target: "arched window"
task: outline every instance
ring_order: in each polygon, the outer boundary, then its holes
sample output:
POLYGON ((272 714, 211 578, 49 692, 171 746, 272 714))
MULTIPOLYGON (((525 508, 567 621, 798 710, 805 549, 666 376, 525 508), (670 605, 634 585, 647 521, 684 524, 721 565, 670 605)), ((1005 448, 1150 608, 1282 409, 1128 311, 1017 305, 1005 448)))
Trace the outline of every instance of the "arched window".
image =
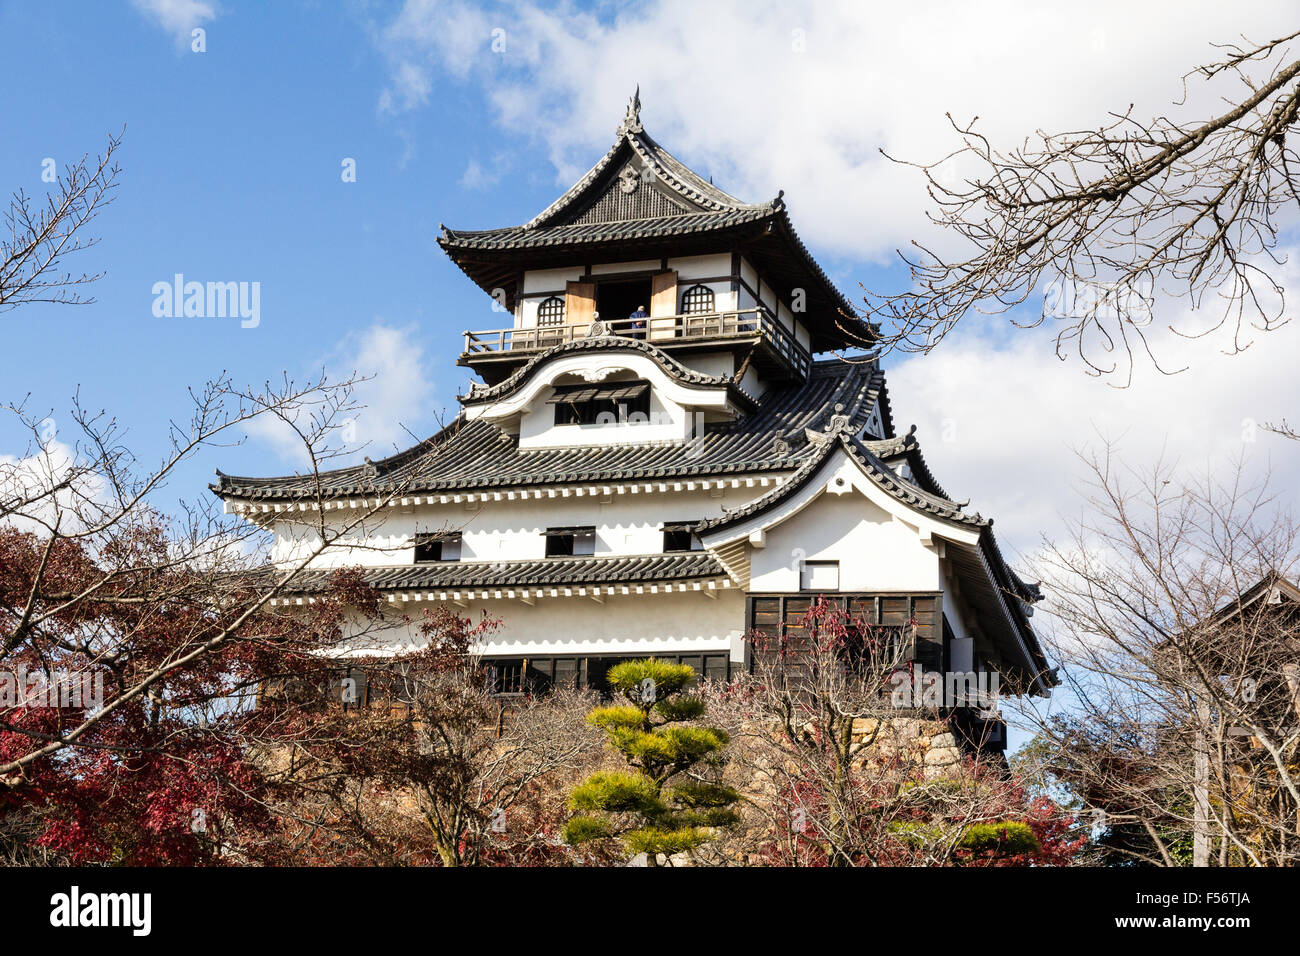
POLYGON ((553 296, 546 299, 540 304, 538 314, 538 327, 551 327, 564 325, 565 316, 565 304, 563 299, 557 296, 553 296))
POLYGON ((714 313, 715 309, 715 298, 713 290, 709 287, 701 284, 696 284, 685 291, 682 298, 682 315, 714 313))

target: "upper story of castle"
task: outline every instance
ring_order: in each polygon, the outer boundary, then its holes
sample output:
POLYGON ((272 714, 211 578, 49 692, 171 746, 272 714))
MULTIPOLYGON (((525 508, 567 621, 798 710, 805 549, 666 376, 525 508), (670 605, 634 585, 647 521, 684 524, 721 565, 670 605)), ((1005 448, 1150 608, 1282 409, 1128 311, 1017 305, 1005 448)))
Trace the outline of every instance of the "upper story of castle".
POLYGON ((807 381, 814 354, 871 344, 873 331, 854 317, 852 307, 821 270, 795 232, 781 195, 765 203, 745 203, 723 191, 673 157, 646 132, 641 122, 639 96, 634 96, 606 154, 561 197, 521 226, 472 231, 445 228, 438 241, 445 251, 494 301, 503 321, 500 328, 466 331, 460 363, 481 376, 488 387, 501 383, 539 354, 560 345, 594 337, 618 336, 649 342, 686 367, 710 375, 730 375, 752 395, 774 384, 807 381))

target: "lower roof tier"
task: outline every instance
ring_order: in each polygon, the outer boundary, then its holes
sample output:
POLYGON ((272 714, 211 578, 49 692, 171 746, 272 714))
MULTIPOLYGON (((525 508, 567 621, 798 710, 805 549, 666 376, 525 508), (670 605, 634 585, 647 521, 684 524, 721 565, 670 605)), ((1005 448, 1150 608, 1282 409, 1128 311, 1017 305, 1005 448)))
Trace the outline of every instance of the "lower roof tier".
POLYGON ((468 421, 463 413, 450 426, 416 446, 384 460, 319 473, 266 478, 219 475, 211 490, 225 499, 266 502, 298 502, 393 493, 416 495, 430 492, 522 488, 564 484, 684 478, 794 471, 821 451, 807 436, 807 431, 823 431, 835 417, 861 429, 878 409, 881 431, 889 438, 894 433, 883 373, 873 362, 846 363, 837 359, 814 363, 808 380, 769 391, 756 409, 733 422, 709 424, 688 443, 629 444, 520 450, 519 438, 484 420, 468 421))
MULTIPOLYGON (((434 592, 455 589, 531 588, 620 585, 728 579, 727 572, 714 556, 704 551, 645 555, 561 556, 535 560, 521 560, 462 562, 433 562, 415 565, 365 569, 362 574, 366 584, 380 592, 434 592)), ((300 572, 285 589, 290 593, 305 594, 321 592, 328 588, 338 571, 321 569, 300 572)))

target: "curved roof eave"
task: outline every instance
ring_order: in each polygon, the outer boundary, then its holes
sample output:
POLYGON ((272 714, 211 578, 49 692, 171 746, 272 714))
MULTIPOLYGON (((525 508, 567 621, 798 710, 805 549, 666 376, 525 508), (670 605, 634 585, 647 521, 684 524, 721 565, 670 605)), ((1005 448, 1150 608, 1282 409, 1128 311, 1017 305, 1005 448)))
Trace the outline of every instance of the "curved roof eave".
POLYGON ((965 514, 960 503, 950 501, 931 494, 902 480, 881 460, 867 449, 861 441, 841 432, 825 441, 818 454, 804 462, 788 479, 776 488, 745 505, 716 518, 699 523, 696 527, 698 533, 710 535, 771 511, 803 489, 835 451, 842 450, 874 484, 910 509, 922 511, 931 517, 968 528, 983 528, 991 525, 991 521, 978 514, 965 514))
POLYGON ((730 377, 708 375, 682 365, 662 350, 645 341, 619 336, 592 336, 559 344, 534 356, 507 378, 496 385, 480 387, 474 382, 468 395, 458 397, 463 406, 479 405, 500 400, 523 388, 542 366, 558 358, 572 353, 589 351, 610 352, 634 352, 647 356, 674 381, 689 387, 726 388, 730 397, 749 410, 757 407, 757 399, 746 392, 730 377))

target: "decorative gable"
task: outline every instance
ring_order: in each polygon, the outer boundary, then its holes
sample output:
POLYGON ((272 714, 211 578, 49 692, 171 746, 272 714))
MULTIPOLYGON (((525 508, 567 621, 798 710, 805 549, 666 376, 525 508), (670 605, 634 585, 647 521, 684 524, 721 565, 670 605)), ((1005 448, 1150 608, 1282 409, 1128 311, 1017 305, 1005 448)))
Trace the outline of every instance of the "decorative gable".
POLYGON ((699 210, 689 206, 684 201, 671 197, 659 184, 656 176, 642 172, 647 167, 640 167, 629 161, 618 175, 609 179, 603 190, 566 222, 580 224, 660 218, 690 214, 699 210))

